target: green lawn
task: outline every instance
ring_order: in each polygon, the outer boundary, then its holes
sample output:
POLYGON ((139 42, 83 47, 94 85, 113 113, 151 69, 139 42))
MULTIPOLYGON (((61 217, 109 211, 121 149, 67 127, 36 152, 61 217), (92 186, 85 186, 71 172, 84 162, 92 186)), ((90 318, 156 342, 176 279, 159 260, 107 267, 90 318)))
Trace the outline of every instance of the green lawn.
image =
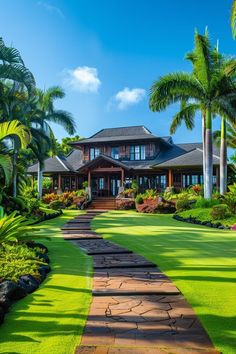
POLYGON ((71 244, 63 240, 59 227, 69 219, 78 214, 78 211, 65 211, 63 215, 55 219, 41 223, 36 226, 37 229, 41 228, 40 234, 51 237, 51 240, 41 240, 49 249, 49 254, 53 270, 37 291, 23 299, 19 301, 11 308, 9 313, 6 317, 5 323, 0 328, 0 353, 10 354, 73 354, 76 345, 80 342, 82 330, 85 323, 91 298, 91 275, 92 263, 91 258, 87 256, 71 244))
POLYGON ((96 218, 93 222, 93 227, 106 238, 122 245, 144 256, 151 261, 155 262, 173 281, 179 288, 194 308, 217 348, 225 354, 236 354, 236 348, 236 232, 208 228, 176 221, 170 215, 158 215, 138 214, 132 211, 127 212, 113 211, 96 218))

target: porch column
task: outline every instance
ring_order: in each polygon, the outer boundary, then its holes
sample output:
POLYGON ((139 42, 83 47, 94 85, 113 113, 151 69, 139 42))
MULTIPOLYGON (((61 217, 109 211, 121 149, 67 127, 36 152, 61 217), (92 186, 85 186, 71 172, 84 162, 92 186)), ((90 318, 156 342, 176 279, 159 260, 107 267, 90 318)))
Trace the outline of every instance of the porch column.
POLYGON ((61 187, 61 175, 59 172, 58 177, 58 193, 61 193, 62 192, 61 187))
POLYGON ((122 167, 121 172, 121 185, 123 188, 124 184, 124 170, 122 167))
POLYGON ((220 186, 220 178, 219 167, 216 167, 216 186, 218 190, 220 186))
POLYGON ((168 174, 168 187, 171 187, 172 185, 172 178, 173 180, 172 175, 172 171, 173 170, 169 169, 168 174))
POLYGON ((92 187, 91 186, 91 172, 89 169, 88 174, 88 188, 92 187))

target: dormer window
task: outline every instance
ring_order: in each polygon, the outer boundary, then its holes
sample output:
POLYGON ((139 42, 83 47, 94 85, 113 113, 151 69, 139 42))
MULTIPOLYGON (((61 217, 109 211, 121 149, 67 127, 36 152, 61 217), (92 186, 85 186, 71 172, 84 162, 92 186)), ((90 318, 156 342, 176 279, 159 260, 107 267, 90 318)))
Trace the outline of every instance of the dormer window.
POLYGON ((131 146, 130 147, 130 160, 145 160, 145 145, 133 145, 131 146))
POLYGON ((119 159, 119 147, 112 147, 111 150, 111 157, 114 159, 119 159))
POLYGON ((90 160, 92 160, 99 156, 100 154, 101 153, 99 148, 95 148, 93 147, 91 148, 90 149, 90 160))

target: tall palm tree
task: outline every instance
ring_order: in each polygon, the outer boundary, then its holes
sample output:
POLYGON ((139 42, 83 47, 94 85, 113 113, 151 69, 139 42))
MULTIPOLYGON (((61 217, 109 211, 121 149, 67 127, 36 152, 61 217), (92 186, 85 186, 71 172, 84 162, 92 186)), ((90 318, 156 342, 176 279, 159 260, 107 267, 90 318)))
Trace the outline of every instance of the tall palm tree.
MULTIPOLYGON (((179 113, 175 116, 171 127, 173 131, 183 121, 188 122, 190 129, 194 124, 194 117, 197 111, 202 112, 203 130, 203 154, 205 162, 203 168, 205 189, 204 194, 205 198, 211 198, 212 194, 212 181, 213 173, 212 150, 212 118, 217 114, 224 116, 228 119, 233 122, 236 116, 236 110, 232 102, 235 98, 236 87, 229 75, 230 70, 219 70, 219 66, 216 66, 216 53, 209 41, 209 37, 207 31, 204 36, 195 32, 195 47, 193 52, 187 55, 187 59, 190 60, 193 66, 193 73, 188 73, 180 72, 169 74, 161 78, 154 83, 151 89, 150 100, 150 107, 152 111, 161 111, 167 108, 171 103, 182 102, 181 109, 179 113)), ((235 69, 232 64, 231 71, 232 73, 235 69)))
POLYGON ((231 25, 232 33, 234 40, 236 37, 236 0, 234 0, 232 4, 231 11, 231 25))
POLYGON ((38 177, 38 189, 39 197, 43 196, 42 195, 42 180, 44 164, 44 160, 48 155, 49 151, 54 148, 55 139, 50 123, 56 123, 60 125, 71 135, 75 133, 76 126, 74 120, 72 116, 69 112, 62 110, 55 109, 54 102, 57 99, 62 99, 65 95, 64 90, 58 86, 54 86, 56 87, 51 87, 45 91, 37 90, 37 96, 38 100, 37 102, 35 114, 31 118, 30 123, 33 130, 32 134, 35 138, 35 143, 37 139, 35 136, 40 132, 41 136, 39 140, 42 144, 35 144, 34 152, 37 157, 39 162, 38 177), (42 136, 41 132, 45 132, 45 136, 42 136))

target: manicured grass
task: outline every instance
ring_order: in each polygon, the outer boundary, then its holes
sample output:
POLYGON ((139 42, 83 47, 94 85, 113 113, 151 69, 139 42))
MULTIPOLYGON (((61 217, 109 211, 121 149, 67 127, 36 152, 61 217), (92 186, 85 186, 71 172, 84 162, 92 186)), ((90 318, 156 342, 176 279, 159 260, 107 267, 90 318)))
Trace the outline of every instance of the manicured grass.
POLYGON ((221 220, 213 220, 210 214, 212 208, 197 208, 195 209, 187 210, 177 214, 185 218, 187 218, 191 216, 196 218, 201 221, 211 221, 214 223, 220 222, 222 225, 227 226, 231 226, 235 224, 236 224, 236 215, 231 216, 221 220))
POLYGON ((37 291, 14 304, 6 318, 5 322, 0 328, 0 353, 35 354, 47 354, 51 353, 64 354, 73 354, 75 346, 79 344, 83 327, 85 323, 91 298, 91 275, 92 263, 91 258, 87 256, 78 248, 63 239, 59 229, 68 219, 73 217, 78 214, 78 211, 65 211, 63 215, 55 219, 38 224, 36 228, 42 230, 38 233, 50 237, 52 241, 43 239, 39 240, 48 247, 51 264, 53 270, 37 291))
POLYGON ((236 233, 232 231, 213 229, 176 221, 169 215, 158 215, 138 214, 132 211, 128 212, 111 211, 96 218, 93 222, 93 227, 106 238, 130 249, 142 255, 151 261, 155 262, 173 281, 192 305, 217 348, 225 354, 236 354, 236 258, 236 233))

